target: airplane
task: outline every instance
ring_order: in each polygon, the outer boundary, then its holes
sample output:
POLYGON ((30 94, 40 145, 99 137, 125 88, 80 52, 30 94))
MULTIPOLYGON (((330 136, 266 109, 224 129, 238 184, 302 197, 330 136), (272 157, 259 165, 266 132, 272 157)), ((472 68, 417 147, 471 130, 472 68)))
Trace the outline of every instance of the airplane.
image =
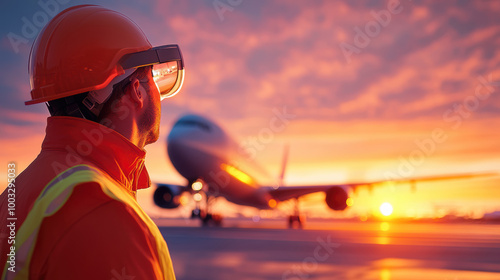
MULTIPOLYGON (((214 199, 221 196, 235 204, 254 207, 260 209, 275 209, 279 203, 289 200, 295 200, 295 206, 294 213, 289 216, 288 223, 291 229, 296 223, 300 229, 305 218, 299 213, 298 200, 303 195, 319 192, 326 192, 325 202, 330 209, 337 211, 342 211, 352 205, 352 200, 349 196, 349 190, 355 191, 357 187, 365 186, 369 188, 389 181, 360 182, 328 185, 294 186, 283 186, 282 182, 288 158, 288 149, 285 150, 280 178, 272 186, 263 186, 256 180, 259 176, 269 177, 265 170, 255 163, 236 141, 220 126, 206 117, 193 114, 181 116, 174 124, 167 138, 167 152, 173 166, 187 181, 187 185, 178 185, 157 183, 153 198, 156 205, 166 209, 173 209, 180 206, 180 197, 185 192, 191 193, 196 202, 196 207, 192 212, 191 218, 200 218, 205 226, 211 224, 221 226, 222 216, 210 212, 209 206, 214 199), (206 201, 205 210, 200 210, 201 193, 205 193, 206 201)), ((389 183, 410 183, 414 191, 416 181, 429 181, 476 177, 490 174, 477 174, 468 174, 443 175, 415 178, 406 178, 394 179, 389 183)))

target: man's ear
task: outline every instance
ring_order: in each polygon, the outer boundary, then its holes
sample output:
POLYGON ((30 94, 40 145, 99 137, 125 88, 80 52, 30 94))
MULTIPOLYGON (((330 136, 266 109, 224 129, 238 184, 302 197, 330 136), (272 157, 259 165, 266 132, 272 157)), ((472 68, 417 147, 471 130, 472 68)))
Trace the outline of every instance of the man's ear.
POLYGON ((130 83, 127 88, 127 94, 130 98, 133 104, 139 108, 142 108, 144 104, 144 98, 146 93, 145 92, 143 87, 141 87, 140 82, 137 78, 132 78, 130 83))

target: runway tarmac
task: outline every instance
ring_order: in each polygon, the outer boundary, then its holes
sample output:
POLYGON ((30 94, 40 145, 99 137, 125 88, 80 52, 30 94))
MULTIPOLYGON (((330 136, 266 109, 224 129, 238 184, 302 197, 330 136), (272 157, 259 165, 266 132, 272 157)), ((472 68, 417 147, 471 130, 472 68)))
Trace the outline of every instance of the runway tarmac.
POLYGON ((226 220, 223 228, 200 228, 197 221, 179 219, 156 221, 168 245, 178 279, 372 279, 389 280, 400 279, 431 280, 500 279, 500 224, 463 224, 370 222, 310 221, 303 230, 289 230, 283 220, 268 220, 255 223, 250 220, 238 219, 226 220))

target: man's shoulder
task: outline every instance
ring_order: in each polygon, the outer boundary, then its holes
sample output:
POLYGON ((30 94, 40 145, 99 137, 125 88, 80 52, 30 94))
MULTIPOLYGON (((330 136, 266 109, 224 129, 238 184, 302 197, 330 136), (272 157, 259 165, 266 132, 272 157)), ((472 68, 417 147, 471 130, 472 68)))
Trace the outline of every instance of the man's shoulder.
MULTIPOLYGON (((113 271, 121 271, 123 267, 127 267, 127 271, 135 275, 147 275, 148 279, 156 279, 150 274, 159 270, 156 249, 156 244, 146 225, 129 205, 103 194, 98 183, 91 182, 78 185, 62 209, 54 215, 45 219, 40 231, 36 249, 37 253, 33 260, 32 271, 39 275, 68 275, 81 268, 81 260, 85 260, 85 266, 93 269, 92 275, 111 275, 113 271)), ((59 280, 65 277, 54 277, 59 280)))
POLYGON ((93 225, 101 227, 109 227, 113 225, 108 222, 111 219, 118 222, 132 222, 137 224, 140 220, 135 212, 129 205, 108 195, 103 189, 102 182, 91 181, 79 183, 75 186, 70 196, 58 212, 48 218, 55 220, 60 220, 57 222, 64 222, 68 225, 75 223, 80 223, 91 220, 93 225))
POLYGON ((93 258, 104 262, 106 256, 116 258, 121 255, 130 257, 134 254, 144 253, 148 251, 153 254, 154 244, 147 227, 137 214, 126 204, 110 197, 103 193, 98 182, 87 182, 77 185, 68 200, 60 210, 53 215, 45 218, 40 228, 36 250, 39 258, 35 262, 35 266, 42 271, 47 262, 43 259, 52 259, 60 261, 66 256, 72 258, 93 258), (101 255, 96 258, 96 252, 101 255))

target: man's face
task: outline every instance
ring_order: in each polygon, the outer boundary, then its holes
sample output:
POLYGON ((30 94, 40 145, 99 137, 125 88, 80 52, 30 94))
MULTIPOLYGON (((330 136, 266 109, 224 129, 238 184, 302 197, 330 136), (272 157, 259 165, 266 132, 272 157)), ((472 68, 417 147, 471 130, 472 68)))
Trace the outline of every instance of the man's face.
POLYGON ((144 98, 144 112, 139 120, 140 126, 144 130, 141 132, 145 134, 145 145, 153 143, 157 141, 159 137, 159 132, 161 116, 161 102, 159 90, 154 82, 151 72, 149 71, 146 78, 141 81, 141 86, 145 89, 146 95, 144 98))

